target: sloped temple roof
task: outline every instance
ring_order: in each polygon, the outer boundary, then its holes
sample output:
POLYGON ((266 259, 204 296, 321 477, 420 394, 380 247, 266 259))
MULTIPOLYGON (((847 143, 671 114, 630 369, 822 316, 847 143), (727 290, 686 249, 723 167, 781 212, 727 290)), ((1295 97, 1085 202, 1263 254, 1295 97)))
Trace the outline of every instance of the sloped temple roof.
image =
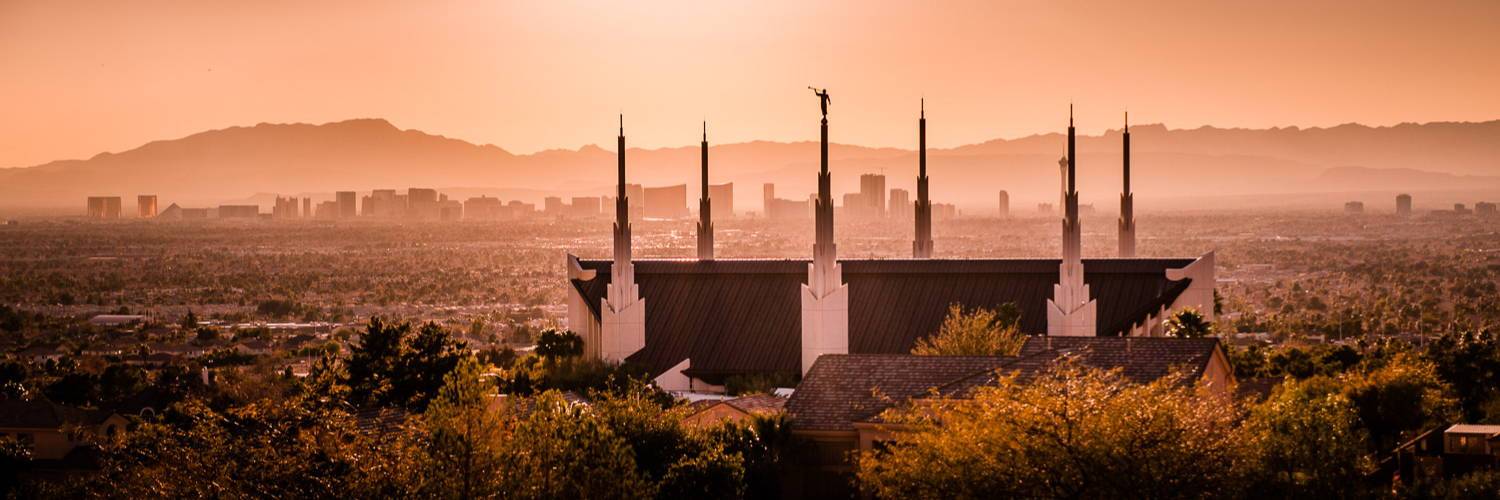
MULTIPOLYGON (((738 373, 795 372, 800 371, 801 287, 807 277, 808 260, 635 260, 635 275, 646 306, 646 346, 627 360, 648 366, 655 376, 688 358, 692 359, 688 375, 710 381, 738 373)), ((1058 278, 1059 259, 919 259, 840 260, 849 290, 849 349, 852 354, 908 353, 917 339, 936 332, 950 304, 990 308, 1013 302, 1021 310, 1023 333, 1046 332, 1046 303, 1058 278)), ((1085 259, 1085 280, 1098 304, 1098 335, 1114 337, 1172 302, 1188 287, 1189 280, 1168 280, 1165 270, 1187 267, 1194 259, 1085 259)), ((579 260, 582 269, 596 271, 593 280, 571 280, 596 320, 611 274, 609 260, 579 260)))

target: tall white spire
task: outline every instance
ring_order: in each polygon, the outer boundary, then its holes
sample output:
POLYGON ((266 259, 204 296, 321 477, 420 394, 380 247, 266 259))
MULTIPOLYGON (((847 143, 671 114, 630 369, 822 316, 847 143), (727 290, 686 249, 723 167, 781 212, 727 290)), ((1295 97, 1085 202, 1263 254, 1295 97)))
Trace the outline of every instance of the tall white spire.
POLYGON ((611 267, 611 281, 601 305, 601 355, 606 360, 618 362, 644 347, 644 301, 639 294, 639 288, 635 281, 631 250, 631 228, 629 220, 629 203, 626 187, 626 145, 623 130, 623 115, 620 116, 620 133, 617 139, 617 156, 618 170, 616 208, 616 219, 613 236, 613 261, 611 267))
POLYGON ((841 265, 837 262, 834 238, 834 210, 831 194, 831 179, 828 162, 828 123, 825 110, 829 100, 825 89, 819 95, 825 114, 821 122, 820 172, 818 177, 819 191, 815 204, 815 243, 813 251, 813 262, 808 265, 808 282, 801 287, 802 319, 801 351, 802 357, 802 373, 806 373, 819 356, 826 354, 843 354, 848 352, 848 287, 842 280, 841 265))
POLYGON ((1084 269, 1081 260, 1081 231, 1078 218, 1078 194, 1076 190, 1076 165, 1075 132, 1073 124, 1072 107, 1070 103, 1070 111, 1067 144, 1067 158, 1062 228, 1062 260, 1059 270, 1059 282, 1054 287, 1054 296, 1048 303, 1048 334, 1059 336, 1096 336, 1096 302, 1090 298, 1089 286, 1084 282, 1084 269))

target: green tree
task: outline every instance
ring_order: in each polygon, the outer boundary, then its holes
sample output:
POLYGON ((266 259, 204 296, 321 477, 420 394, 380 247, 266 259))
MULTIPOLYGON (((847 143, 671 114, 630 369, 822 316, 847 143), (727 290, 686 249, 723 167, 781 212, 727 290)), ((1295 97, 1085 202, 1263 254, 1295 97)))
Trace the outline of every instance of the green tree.
POLYGON ((1014 312, 1014 306, 1009 304, 999 310, 993 310, 981 308, 967 311, 960 305, 954 304, 949 307, 948 313, 938 331, 933 335, 918 339, 911 354, 931 356, 1006 356, 1018 354, 1025 341, 1025 335, 1019 331, 1019 313, 1014 312))
POLYGON ((350 356, 346 365, 351 402, 357 405, 366 404, 387 404, 392 399, 396 376, 404 354, 405 340, 410 332, 410 325, 406 323, 390 324, 378 317, 372 317, 359 342, 351 346, 350 356))
POLYGON ((425 408, 429 400, 435 396, 444 383, 444 377, 453 370, 466 354, 465 344, 461 341, 454 339, 450 332, 435 323, 429 322, 418 329, 416 334, 407 339, 407 344, 403 349, 394 376, 391 402, 419 410, 425 408))
POLYGON ((1433 363, 1411 354, 1399 354, 1384 365, 1366 372, 1350 372, 1340 378, 1341 393, 1356 407, 1360 421, 1369 432, 1374 451, 1386 451, 1395 446, 1401 438, 1430 427, 1450 422, 1457 417, 1457 404, 1448 385, 1438 377, 1433 363))
POLYGON ((1235 489, 1241 450, 1232 428, 1238 414, 1233 405, 1175 376, 1144 385, 1131 384, 1116 371, 1102 371, 1065 364, 1022 384, 1013 376, 1002 377, 995 386, 979 389, 971 399, 921 399, 912 405, 886 412, 884 421, 902 426, 886 448, 860 454, 856 475, 867 492, 883 498, 1191 498, 1222 495, 1235 489))
POLYGON ((428 473, 425 493, 444 498, 483 498, 503 495, 504 452, 508 424, 501 417, 500 413, 489 408, 496 395, 495 386, 482 379, 483 367, 473 356, 466 356, 460 360, 456 368, 446 375, 444 384, 424 415, 425 430, 427 434, 428 473))
POLYGON ((1189 307, 1175 312, 1168 317, 1163 323, 1164 330, 1167 336, 1183 338, 1197 338, 1215 335, 1214 325, 1203 316, 1197 309, 1189 307))
POLYGON ((1359 482, 1371 466, 1368 456, 1366 434, 1360 427, 1357 410, 1349 399, 1336 391, 1331 379, 1322 378, 1305 382, 1291 381, 1278 386, 1267 400, 1253 407, 1240 433, 1252 453, 1245 469, 1252 475, 1251 489, 1255 496, 1277 498, 1316 498, 1345 496, 1346 490, 1359 482))
POLYGON ((582 355, 584 346, 582 338, 577 334, 571 331, 561 331, 549 328, 545 330, 539 335, 535 350, 536 354, 548 359, 553 359, 575 357, 582 355))
POLYGON ((654 494, 654 486, 637 471, 629 443, 610 429, 599 415, 586 406, 570 404, 559 393, 550 391, 528 400, 524 407, 518 404, 510 409, 517 421, 503 460, 507 467, 505 491, 518 498, 595 498, 599 499, 648 498, 654 494))

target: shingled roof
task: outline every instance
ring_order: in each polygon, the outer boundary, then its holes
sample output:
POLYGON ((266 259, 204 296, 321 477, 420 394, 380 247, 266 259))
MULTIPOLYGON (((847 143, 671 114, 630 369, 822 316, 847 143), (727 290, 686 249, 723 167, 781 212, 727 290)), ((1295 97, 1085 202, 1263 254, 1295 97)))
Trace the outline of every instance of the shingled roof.
POLYGON ((787 403, 786 408, 796 429, 816 431, 853 431, 855 423, 877 421, 880 414, 887 409, 913 399, 929 397, 969 398, 977 388, 994 385, 1000 376, 1014 374, 1021 383, 1033 379, 1065 358, 1073 359, 1085 366, 1108 370, 1119 369, 1125 379, 1135 383, 1149 383, 1169 375, 1176 369, 1185 369, 1191 380, 1202 375, 1219 344, 1217 339, 1076 337, 1030 337, 1018 356, 1004 357, 886 355, 865 354, 825 355, 817 360, 787 403))
MULTIPOLYGON (((686 359, 692 360, 688 375, 710 381, 738 373, 795 372, 800 371, 800 288, 806 279, 808 260, 634 260, 636 279, 646 303, 646 347, 627 359, 660 374, 686 359)), ((1029 334, 1046 332, 1046 303, 1058 278, 1059 259, 904 260, 906 259, 840 260, 850 292, 850 353, 907 353, 919 338, 936 332, 950 304, 991 308, 1014 302, 1022 313, 1021 329, 1029 334)), ((1187 267, 1193 259, 1085 259, 1085 279, 1098 303, 1098 335, 1117 335, 1172 302, 1189 286, 1189 280, 1167 280, 1166 269, 1187 267)), ((580 260, 582 269, 596 271, 593 280, 571 280, 596 319, 610 279, 610 260, 580 260)))
POLYGON ((786 408, 796 429, 820 431, 853 431, 853 423, 868 421, 891 406, 913 398, 926 395, 955 380, 992 372, 1015 358, 988 356, 918 356, 906 354, 845 354, 820 356, 787 402, 786 408))
POLYGON ((997 371, 977 374, 948 384, 938 390, 944 396, 965 396, 975 388, 993 384, 1000 374, 1015 374, 1021 382, 1032 379, 1066 358, 1075 361, 1086 367, 1108 370, 1119 370, 1122 377, 1134 383, 1149 383, 1172 374, 1176 370, 1184 370, 1189 381, 1201 378, 1220 342, 1218 338, 1118 337, 1058 337, 1036 336, 1027 339, 1019 354, 997 371))

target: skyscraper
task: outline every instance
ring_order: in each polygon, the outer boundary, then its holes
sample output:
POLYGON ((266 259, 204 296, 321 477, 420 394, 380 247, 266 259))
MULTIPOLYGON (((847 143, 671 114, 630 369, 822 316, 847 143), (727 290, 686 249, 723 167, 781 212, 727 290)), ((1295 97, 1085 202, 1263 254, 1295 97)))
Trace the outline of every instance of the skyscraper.
POLYGON ((1002 218, 1009 217, 1010 200, 1008 192, 1005 190, 1001 190, 998 195, 998 216, 1002 218))
POLYGON ((863 205, 861 212, 872 217, 884 217, 886 212, 886 204, 885 200, 886 190, 886 180, 884 175, 876 174, 863 174, 860 178, 860 200, 863 205))
POLYGON ((352 191, 340 191, 336 193, 337 215, 338 218, 347 218, 351 219, 357 217, 356 193, 352 191))
POLYGON ((149 218, 157 216, 158 212, 158 199, 156 195, 138 195, 138 216, 142 218, 149 218))
POLYGON ((1412 211, 1412 199, 1411 195, 1403 193, 1398 195, 1396 198, 1396 212, 1398 216, 1407 217, 1411 215, 1412 211))

